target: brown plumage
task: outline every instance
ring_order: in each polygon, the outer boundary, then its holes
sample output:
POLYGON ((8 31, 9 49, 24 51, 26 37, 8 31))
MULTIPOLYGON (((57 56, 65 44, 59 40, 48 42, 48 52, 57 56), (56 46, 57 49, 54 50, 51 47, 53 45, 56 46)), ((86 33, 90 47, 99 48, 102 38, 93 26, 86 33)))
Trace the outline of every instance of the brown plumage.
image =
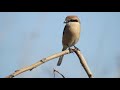
MULTIPOLYGON (((63 33, 62 41, 63 47, 62 51, 63 51, 70 47, 75 45, 78 41, 80 36, 80 21, 78 17, 76 16, 67 16, 65 19, 65 23, 66 23, 63 33)), ((61 56, 58 61, 57 66, 60 66, 63 58, 63 56, 61 56)))

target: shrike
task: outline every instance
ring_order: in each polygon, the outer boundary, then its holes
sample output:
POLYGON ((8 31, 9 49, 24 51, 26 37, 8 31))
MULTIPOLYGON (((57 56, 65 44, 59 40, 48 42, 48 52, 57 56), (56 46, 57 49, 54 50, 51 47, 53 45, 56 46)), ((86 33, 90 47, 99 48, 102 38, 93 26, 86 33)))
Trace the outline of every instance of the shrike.
MULTIPOLYGON (((64 28, 63 34, 62 41, 63 48, 62 51, 67 50, 65 49, 72 47, 70 46, 74 46, 76 49, 77 47, 76 48, 75 45, 78 41, 80 36, 80 29, 81 25, 80 27, 80 21, 78 17, 76 16, 68 16, 65 18, 65 22, 63 23, 67 23, 66 24, 64 28)), ((60 66, 62 62, 63 56, 60 56, 59 60, 58 61, 57 66, 60 66)))

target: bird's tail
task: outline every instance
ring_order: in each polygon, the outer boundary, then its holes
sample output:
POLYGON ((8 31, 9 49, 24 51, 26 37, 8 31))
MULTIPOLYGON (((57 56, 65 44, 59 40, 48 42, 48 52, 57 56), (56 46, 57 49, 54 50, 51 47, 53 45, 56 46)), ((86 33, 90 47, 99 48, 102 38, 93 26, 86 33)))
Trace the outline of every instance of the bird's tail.
MULTIPOLYGON (((61 55, 58 61, 57 66, 60 66, 62 62, 64 55, 62 57, 61 55)), ((62 51, 66 50, 66 48, 63 48, 62 51)))
POLYGON ((64 54, 62 57, 61 55, 58 61, 57 66, 60 66, 62 62, 64 54))

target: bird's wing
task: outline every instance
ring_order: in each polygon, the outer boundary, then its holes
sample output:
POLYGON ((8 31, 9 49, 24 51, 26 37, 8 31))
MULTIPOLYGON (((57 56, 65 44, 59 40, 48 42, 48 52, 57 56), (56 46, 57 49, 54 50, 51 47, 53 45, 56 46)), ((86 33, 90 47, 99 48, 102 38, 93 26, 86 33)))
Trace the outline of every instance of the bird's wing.
POLYGON ((63 37, 67 29, 65 29, 69 27, 66 25, 65 25, 63 33, 63 37))

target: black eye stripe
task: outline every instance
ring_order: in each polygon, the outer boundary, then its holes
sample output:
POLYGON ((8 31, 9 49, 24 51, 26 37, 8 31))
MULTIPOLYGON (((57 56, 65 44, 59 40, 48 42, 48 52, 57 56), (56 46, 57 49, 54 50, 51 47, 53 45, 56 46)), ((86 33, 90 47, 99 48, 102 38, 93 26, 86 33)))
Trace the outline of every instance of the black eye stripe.
POLYGON ((78 20, 69 20, 69 22, 78 22, 78 20))

